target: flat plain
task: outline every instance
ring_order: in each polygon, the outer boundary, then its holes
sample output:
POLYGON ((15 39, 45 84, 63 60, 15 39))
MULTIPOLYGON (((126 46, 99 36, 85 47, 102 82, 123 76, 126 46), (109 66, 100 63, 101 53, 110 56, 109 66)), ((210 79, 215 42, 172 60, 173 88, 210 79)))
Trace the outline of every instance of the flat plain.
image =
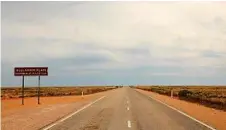
MULTIPOLYGON (((181 91, 186 89, 179 87, 174 87, 174 98, 170 97, 167 90, 173 90, 169 87, 163 88, 159 86, 143 86, 129 87, 97 86, 92 88, 93 87, 48 87, 42 88, 41 104, 37 105, 37 91, 26 91, 27 94, 25 100, 25 104, 21 106, 20 88, 16 88, 17 94, 15 93, 11 87, 10 94, 8 89, 5 89, 3 94, 12 96, 2 99, 2 119, 1 126, 2 130, 25 130, 23 129, 35 130, 40 129, 45 130, 49 129, 80 130, 113 130, 117 129, 122 130, 130 129, 137 130, 166 130, 164 129, 173 130, 201 130, 199 129, 208 130, 222 130, 226 129, 226 112, 215 108, 208 107, 202 104, 179 98, 181 91), (181 112, 189 115, 190 117, 181 114, 181 112), (172 107, 167 107, 164 103, 172 107), (196 119, 202 123, 198 122, 192 118, 196 119), (84 96, 80 95, 83 91, 84 96), (150 89, 152 87, 157 89, 150 89)), ((191 91, 200 91, 200 87, 189 89, 189 95, 191 91)), ((213 91, 213 88, 205 88, 209 91, 213 91)), ((219 89, 217 88, 219 94, 223 88, 219 89)), ((37 90, 37 88, 27 89, 30 90, 37 90)))
POLYGON ((174 98, 179 98, 179 99, 200 104, 213 108, 226 111, 226 86, 137 86, 136 88, 157 93, 164 95, 171 96, 171 91, 174 98))

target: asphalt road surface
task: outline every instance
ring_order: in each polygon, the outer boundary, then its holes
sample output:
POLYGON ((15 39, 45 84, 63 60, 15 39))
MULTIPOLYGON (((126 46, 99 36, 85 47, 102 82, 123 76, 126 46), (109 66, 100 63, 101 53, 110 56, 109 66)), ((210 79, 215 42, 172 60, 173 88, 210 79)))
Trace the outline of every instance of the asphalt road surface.
POLYGON ((211 130, 200 123, 189 118, 178 112, 139 92, 134 89, 128 87, 124 87, 113 91, 104 97, 99 98, 93 103, 85 107, 62 120, 48 126, 43 129, 58 130, 130 130, 190 130, 211 130))

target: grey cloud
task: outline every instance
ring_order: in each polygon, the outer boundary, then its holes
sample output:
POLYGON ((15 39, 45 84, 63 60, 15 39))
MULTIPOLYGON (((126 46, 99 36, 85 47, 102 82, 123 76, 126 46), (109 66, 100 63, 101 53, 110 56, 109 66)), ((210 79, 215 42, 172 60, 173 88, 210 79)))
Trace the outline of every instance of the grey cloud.
MULTIPOLYGON (((2 73, 1 71, 2 77, 2 84, 4 85, 15 84, 19 85, 20 83, 20 78, 17 77, 17 78, 13 76, 13 69, 14 67, 23 66, 45 66, 49 67, 49 76, 45 78, 49 79, 53 79, 57 77, 59 78, 60 75, 63 75, 67 77, 71 77, 69 76, 76 72, 75 71, 65 70, 65 68, 70 67, 74 67, 82 73, 84 73, 88 71, 92 71, 100 69, 102 69, 97 67, 96 69, 90 69, 89 66, 102 64, 113 61, 112 60, 112 59, 106 56, 102 55, 98 55, 92 54, 94 55, 83 55, 75 56, 74 58, 56 59, 47 59, 44 61, 40 62, 36 64, 29 63, 23 64, 24 63, 16 64, 2 63, 2 73)), ((33 84, 34 84, 36 80, 33 80, 28 83, 33 84)))
POLYGON ((213 58, 217 58, 224 57, 225 56, 226 58, 226 52, 225 54, 223 53, 216 52, 212 51, 202 51, 201 54, 201 56, 206 57, 213 58))
MULTIPOLYGON (((222 60, 225 56, 225 34, 226 22, 224 14, 219 12, 225 11, 224 7, 217 3, 205 4, 166 4, 147 2, 54 2, 2 2, 2 59, 3 63, 2 70, 3 80, 4 84, 16 81, 12 77, 12 68, 15 66, 49 66, 50 77, 54 77, 48 83, 94 83, 127 83, 131 82, 148 83, 178 83, 196 83, 190 80, 202 75, 209 74, 213 77, 215 73, 221 73, 225 72, 225 68, 218 69, 210 68, 216 64, 220 66, 224 65, 222 60), (179 73, 183 74, 187 78, 182 79, 178 76, 169 77, 169 74, 179 73), (81 81, 74 81, 69 75, 75 72, 74 76, 81 81), (185 69, 192 73, 188 77, 184 71, 185 69), (87 72, 102 72, 97 75, 87 72), (211 67, 209 68, 200 68, 199 65, 211 67), (77 68, 69 70, 70 67, 77 68), (209 12, 209 8, 214 9, 209 12), (190 67, 195 65, 195 69, 190 67), (151 74, 159 75, 156 77, 151 74), (208 59, 204 57, 212 57, 208 59), (92 80, 94 77, 96 81, 92 80)), ((203 82, 209 83, 208 79, 203 79, 203 82)), ((226 76, 221 74, 221 79, 226 76)), ((222 79, 218 82, 224 83, 222 79)))
POLYGON ((88 55, 84 54, 82 55, 78 55, 71 58, 52 59, 48 59, 40 63, 40 65, 51 65, 55 67, 59 67, 74 66, 85 66, 94 65, 110 62, 114 60, 110 58, 110 57, 102 55, 96 54, 88 55))
POLYGON ((2 2, 2 20, 8 22, 19 22, 29 24, 44 24, 48 22, 49 22, 51 16, 51 20, 55 19, 56 20, 62 18, 67 18, 65 19, 72 17, 75 19, 79 19, 83 18, 87 19, 91 19, 95 20, 97 18, 96 15, 97 12, 102 12, 102 10, 97 8, 93 8, 94 6, 98 7, 102 7, 104 6, 100 6, 106 2, 98 2, 78 1, 74 2, 66 1, 68 2, 60 1, 51 2, 45 1, 46 2, 38 1, 33 1, 27 2, 2 2))
POLYGON ((140 56, 149 57, 151 53, 150 50, 151 50, 150 47, 151 46, 150 43, 143 43, 145 42, 141 43, 142 44, 138 45, 131 47, 122 48, 110 49, 115 53, 120 53, 126 55, 133 56, 131 57, 136 56, 140 56))
POLYGON ((212 31, 216 32, 215 31, 219 32, 219 31, 224 34, 226 34, 226 19, 218 16, 216 17, 210 21, 202 22, 200 22, 200 25, 204 27, 204 28, 208 30, 212 31))
POLYGON ((101 50, 102 49, 106 50, 109 48, 105 47, 104 47, 94 43, 76 43, 76 48, 87 50, 101 50))
POLYGON ((215 17, 213 21, 214 24, 217 29, 222 30, 222 32, 226 33, 226 21, 221 17, 215 17))
POLYGON ((104 69, 98 68, 107 74, 117 75, 119 74, 123 76, 129 75, 146 76, 150 76, 154 74, 159 74, 157 73, 163 74, 163 73, 165 74, 178 73, 182 74, 184 69, 185 68, 180 67, 168 66, 164 66, 148 65, 142 65, 144 66, 140 66, 131 68, 122 68, 108 69, 104 69))
POLYGON ((5 20, 8 22, 21 22, 29 24, 30 23, 43 23, 48 21, 50 16, 51 17, 53 18, 61 15, 65 11, 62 11, 68 8, 68 4, 70 4, 70 2, 2 2, 2 18, 3 22, 5 20))
POLYGON ((127 48, 125 49, 121 49, 117 50, 119 51, 126 54, 131 55, 138 55, 136 54, 141 55, 146 55, 150 54, 149 49, 147 48, 127 48))

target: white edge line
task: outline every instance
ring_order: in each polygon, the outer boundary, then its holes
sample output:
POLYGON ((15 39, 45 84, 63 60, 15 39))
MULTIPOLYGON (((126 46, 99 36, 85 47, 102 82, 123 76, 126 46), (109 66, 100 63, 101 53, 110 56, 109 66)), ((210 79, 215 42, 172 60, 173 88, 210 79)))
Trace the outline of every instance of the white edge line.
POLYGON ((161 101, 150 96, 148 97, 153 98, 151 99, 155 100, 170 108, 174 110, 187 117, 203 125, 212 130, 216 130, 216 129, 208 125, 203 122, 198 120, 191 116, 175 108, 161 101))
POLYGON ((129 128, 131 128, 131 123, 129 119, 127 122, 129 128))
POLYGON ((127 110, 129 110, 129 107, 127 107, 127 110))
POLYGON ((48 126, 42 129, 43 130, 47 130, 61 122, 67 119, 76 114, 90 106, 96 102, 106 97, 104 96, 101 97, 92 102, 88 104, 76 111, 63 118, 58 121, 54 122, 56 123, 51 124, 48 126))

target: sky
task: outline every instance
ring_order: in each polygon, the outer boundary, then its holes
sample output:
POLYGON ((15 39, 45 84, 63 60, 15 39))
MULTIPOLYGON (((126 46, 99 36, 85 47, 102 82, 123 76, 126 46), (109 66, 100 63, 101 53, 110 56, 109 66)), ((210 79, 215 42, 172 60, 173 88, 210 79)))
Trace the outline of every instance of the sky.
MULTIPOLYGON (((45 86, 56 85, 158 85, 226 85, 226 2, 138 2, 80 2, 1 2, 1 80, 2 86, 17 86, 21 85, 21 77, 15 77, 13 73, 13 67, 32 66, 45 66, 49 67, 49 75, 41 77, 41 85, 45 86)), ((25 85, 30 86, 34 86, 38 83, 37 77, 25 77, 25 85)))

